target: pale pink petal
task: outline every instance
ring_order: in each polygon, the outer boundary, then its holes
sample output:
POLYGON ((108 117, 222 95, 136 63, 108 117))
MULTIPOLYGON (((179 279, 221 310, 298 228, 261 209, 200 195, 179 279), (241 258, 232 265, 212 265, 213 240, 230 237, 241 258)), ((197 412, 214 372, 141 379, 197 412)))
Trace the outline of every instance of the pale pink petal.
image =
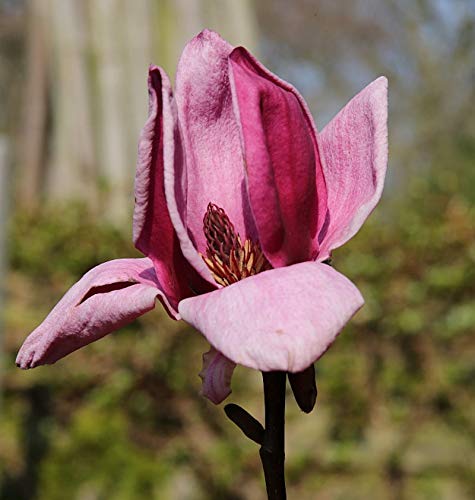
POLYGON ((230 54, 230 76, 236 115, 240 124, 246 168, 249 195, 262 249, 273 266, 278 267, 315 259, 318 253, 318 234, 325 220, 327 210, 325 182, 319 156, 315 127, 311 116, 303 99, 293 86, 273 75, 243 48, 239 47, 230 54))
POLYGON ((211 347, 209 351, 203 354, 203 368, 199 375, 202 380, 202 395, 210 399, 213 403, 218 404, 228 397, 231 392, 231 380, 236 364, 225 357, 222 353, 211 347))
POLYGON ((19 367, 26 369, 45 364, 51 364, 75 350, 100 338, 111 332, 120 328, 146 312, 154 308, 157 296, 172 310, 156 276, 152 261, 146 257, 141 259, 119 259, 104 263, 90 270, 75 284, 69 290, 41 324, 27 338, 19 351, 16 362, 19 367))
POLYGON ((347 104, 319 135, 319 141, 324 161, 324 169, 328 193, 328 220, 320 235, 321 246, 319 260, 328 258, 332 250, 342 245, 355 235, 378 202, 382 193, 387 164, 387 78, 380 77, 369 85, 347 104))
POLYGON ((163 140, 164 186, 169 215, 178 237, 183 255, 197 273, 199 277, 192 280, 191 286, 196 293, 204 293, 217 287, 208 267, 204 262, 194 243, 191 239, 186 224, 186 194, 187 190, 185 160, 182 143, 182 139, 178 124, 176 103, 169 93, 167 98, 163 98, 163 114, 168 117, 169 126, 164 127, 163 140))
POLYGON ((183 300, 179 305, 179 311, 183 319, 202 332, 212 346, 233 362, 264 371, 278 370, 297 372, 304 370, 325 352, 348 321, 363 304, 363 299, 357 288, 344 276, 329 266, 318 262, 306 262, 261 273, 205 295, 183 300))
POLYGON ((178 114, 183 140, 186 168, 181 171, 175 166, 175 194, 179 211, 197 249, 203 254, 207 245, 203 231, 203 220, 209 201, 224 209, 243 239, 247 237, 256 238, 256 232, 249 206, 244 177, 244 166, 238 127, 233 111, 228 71, 228 56, 233 48, 215 32, 205 30, 187 44, 178 65, 176 80, 176 98, 178 114))
MULTIPOLYGON (((133 230, 134 245, 152 260, 163 291, 175 310, 180 299, 193 295, 194 291, 203 292, 211 289, 203 284, 203 280, 183 255, 177 235, 171 220, 165 194, 164 179, 164 160, 165 152, 173 158, 174 147, 173 136, 176 126, 176 120, 172 107, 173 99, 169 80, 164 71, 157 67, 149 67, 149 117, 140 135, 135 185, 135 204, 133 230)), ((196 258, 202 266, 202 259, 194 252, 196 258)))

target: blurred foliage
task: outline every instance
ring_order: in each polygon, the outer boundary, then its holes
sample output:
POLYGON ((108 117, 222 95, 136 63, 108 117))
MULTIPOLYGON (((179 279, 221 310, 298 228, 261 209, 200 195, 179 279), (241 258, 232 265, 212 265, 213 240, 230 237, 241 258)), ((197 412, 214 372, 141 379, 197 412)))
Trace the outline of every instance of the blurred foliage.
MULTIPOLYGON (((475 208, 461 176, 451 177, 442 169, 413 181, 406 200, 386 202, 386 209, 377 211, 355 239, 334 255, 335 267, 349 276, 362 291, 367 303, 327 354, 317 363, 319 398, 316 411, 306 417, 288 397, 287 451, 289 498, 305 498, 469 499, 475 497, 475 401, 470 397, 475 377, 473 328, 475 324, 475 208)), ((200 356, 207 344, 184 324, 171 321, 159 308, 122 331, 77 352, 56 365, 22 373, 14 367, 14 354, 27 332, 36 326, 64 291, 87 269, 106 259, 134 255, 129 239, 110 227, 98 224, 83 206, 52 207, 35 214, 16 213, 11 226, 11 268, 7 314, 7 360, 3 411, 0 421, 0 499, 37 498, 41 500, 69 499, 225 499, 264 498, 257 448, 226 420, 222 409, 199 397, 200 356)), ((256 372, 238 367, 231 398, 262 418, 260 378, 256 372)))

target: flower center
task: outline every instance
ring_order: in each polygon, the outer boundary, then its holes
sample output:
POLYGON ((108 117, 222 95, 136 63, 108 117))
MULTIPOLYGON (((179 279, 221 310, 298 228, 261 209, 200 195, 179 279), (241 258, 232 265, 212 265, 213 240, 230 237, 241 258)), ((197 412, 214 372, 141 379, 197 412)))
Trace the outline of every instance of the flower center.
POLYGON ((248 277, 272 268, 258 244, 247 238, 243 245, 240 236, 235 230, 234 226, 224 210, 213 203, 209 203, 203 219, 204 233, 207 241, 206 256, 201 256, 209 268, 216 282, 224 287, 248 277))

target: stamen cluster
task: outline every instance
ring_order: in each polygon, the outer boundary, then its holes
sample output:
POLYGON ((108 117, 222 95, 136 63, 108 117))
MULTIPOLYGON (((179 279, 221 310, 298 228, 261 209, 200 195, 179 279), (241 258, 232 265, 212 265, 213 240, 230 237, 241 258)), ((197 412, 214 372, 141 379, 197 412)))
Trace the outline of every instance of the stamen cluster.
POLYGON ((202 256, 217 283, 223 286, 227 286, 248 277, 272 268, 258 244, 247 238, 243 245, 240 236, 235 230, 234 226, 224 210, 213 203, 209 203, 203 220, 204 232, 207 242, 206 256, 202 256))

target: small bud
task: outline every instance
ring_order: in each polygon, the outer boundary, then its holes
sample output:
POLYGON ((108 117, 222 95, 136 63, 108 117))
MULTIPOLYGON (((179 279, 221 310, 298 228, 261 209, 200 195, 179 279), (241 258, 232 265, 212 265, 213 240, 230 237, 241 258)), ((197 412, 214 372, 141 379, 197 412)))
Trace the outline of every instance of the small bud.
POLYGON ((227 404, 224 409, 226 414, 231 421, 236 424, 247 437, 258 444, 262 445, 265 431, 261 423, 240 406, 235 404, 227 404))
POLYGON ((296 401, 301 410, 306 413, 310 413, 313 409, 316 403, 317 395, 317 390, 314 365, 313 364, 301 372, 295 373, 288 373, 289 381, 296 401))

